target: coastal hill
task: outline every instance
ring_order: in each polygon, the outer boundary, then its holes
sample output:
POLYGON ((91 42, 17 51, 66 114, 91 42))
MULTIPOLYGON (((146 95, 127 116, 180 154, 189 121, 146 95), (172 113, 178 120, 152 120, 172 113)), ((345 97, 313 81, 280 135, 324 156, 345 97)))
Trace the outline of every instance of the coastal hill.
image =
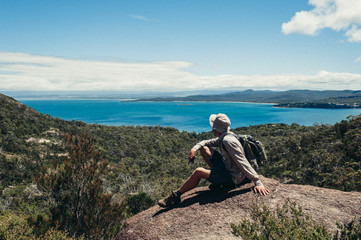
POLYGON ((137 101, 211 101, 242 102, 265 103, 273 103, 278 107, 295 107, 318 108, 361 108, 361 91, 344 90, 340 91, 332 90, 323 91, 305 90, 274 91, 267 91, 269 90, 261 91, 247 90, 244 91, 213 95, 193 95, 182 97, 163 97, 140 99, 137 101))
POLYGON ((337 229, 336 223, 347 223, 361 216, 361 192, 345 192, 306 185, 284 184, 272 179, 262 177, 262 182, 272 191, 269 195, 261 197, 251 191, 252 183, 243 186, 228 192, 217 191, 219 192, 211 191, 206 187, 196 188, 182 196, 182 201, 178 208, 166 209, 155 206, 132 217, 126 221, 125 225, 116 238, 116 240, 126 239, 130 240, 141 239, 236 239, 240 239, 232 234, 231 223, 239 224, 244 217, 249 218, 251 210, 256 202, 263 203, 272 210, 276 210, 278 204, 280 206, 288 199, 294 201, 302 207, 305 214, 309 216, 318 223, 322 224, 328 228, 330 232, 335 232, 337 229))

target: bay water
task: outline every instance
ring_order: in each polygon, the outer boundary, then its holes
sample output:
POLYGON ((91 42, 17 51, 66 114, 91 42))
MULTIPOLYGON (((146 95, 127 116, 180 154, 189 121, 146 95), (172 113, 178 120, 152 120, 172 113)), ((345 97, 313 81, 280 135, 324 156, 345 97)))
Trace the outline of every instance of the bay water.
POLYGON ((98 124, 116 126, 126 125, 141 126, 155 126, 170 127, 191 132, 202 132, 211 130, 208 119, 211 114, 224 113, 228 115, 232 123, 230 128, 272 123, 298 124, 308 126, 316 124, 333 124, 345 119, 351 115, 355 116, 361 114, 361 109, 326 109, 304 108, 276 108, 271 104, 247 103, 223 102, 127 102, 119 100, 23 100, 19 99, 19 101, 32 108, 44 114, 46 114, 66 120, 79 120, 90 124, 94 123, 98 124))

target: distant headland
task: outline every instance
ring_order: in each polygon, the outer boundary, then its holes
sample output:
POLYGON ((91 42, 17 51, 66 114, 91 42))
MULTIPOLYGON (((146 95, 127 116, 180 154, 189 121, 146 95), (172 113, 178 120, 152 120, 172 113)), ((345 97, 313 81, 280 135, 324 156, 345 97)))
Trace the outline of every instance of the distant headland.
POLYGON ((221 94, 193 95, 182 97, 165 97, 141 98, 135 101, 182 101, 184 102, 201 101, 237 102, 264 103, 270 103, 274 104, 274 107, 295 108, 326 108, 330 109, 351 108, 361 108, 361 91, 349 90, 327 90, 323 91, 307 90, 270 91, 268 90, 259 91, 249 90, 244 90, 246 91, 233 92, 221 94))

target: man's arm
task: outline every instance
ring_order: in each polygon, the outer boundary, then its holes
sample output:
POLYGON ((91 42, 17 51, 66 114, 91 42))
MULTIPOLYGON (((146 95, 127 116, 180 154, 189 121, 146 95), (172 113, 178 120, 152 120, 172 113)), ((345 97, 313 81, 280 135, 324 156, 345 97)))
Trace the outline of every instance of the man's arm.
POLYGON ((202 141, 193 146, 189 153, 188 159, 188 163, 192 162, 194 159, 196 155, 196 153, 200 148, 204 146, 211 147, 218 147, 219 139, 220 138, 212 138, 214 139, 204 140, 202 141))
POLYGON ((189 153, 188 160, 188 164, 194 161, 197 149, 193 148, 192 148, 189 153))

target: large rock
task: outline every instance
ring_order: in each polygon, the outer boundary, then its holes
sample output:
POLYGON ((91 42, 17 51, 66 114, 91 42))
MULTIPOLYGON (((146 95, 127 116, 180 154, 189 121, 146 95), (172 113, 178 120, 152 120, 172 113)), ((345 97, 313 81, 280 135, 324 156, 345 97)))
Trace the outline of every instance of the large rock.
POLYGON ((277 205, 283 205, 286 199, 296 201, 304 210, 305 214, 309 215, 318 222, 323 224, 334 232, 337 228, 336 223, 345 223, 361 216, 361 192, 345 192, 306 185, 282 184, 275 180, 261 177, 262 181, 271 191, 269 195, 260 197, 251 190, 253 184, 248 184, 228 192, 217 191, 219 192, 210 191, 207 187, 196 188, 182 196, 182 202, 177 208, 165 209, 155 206, 134 216, 126 221, 125 225, 115 239, 196 239, 238 239, 231 232, 230 223, 239 223, 242 219, 250 216, 250 209, 255 201, 266 203, 272 209, 276 209, 277 205))

